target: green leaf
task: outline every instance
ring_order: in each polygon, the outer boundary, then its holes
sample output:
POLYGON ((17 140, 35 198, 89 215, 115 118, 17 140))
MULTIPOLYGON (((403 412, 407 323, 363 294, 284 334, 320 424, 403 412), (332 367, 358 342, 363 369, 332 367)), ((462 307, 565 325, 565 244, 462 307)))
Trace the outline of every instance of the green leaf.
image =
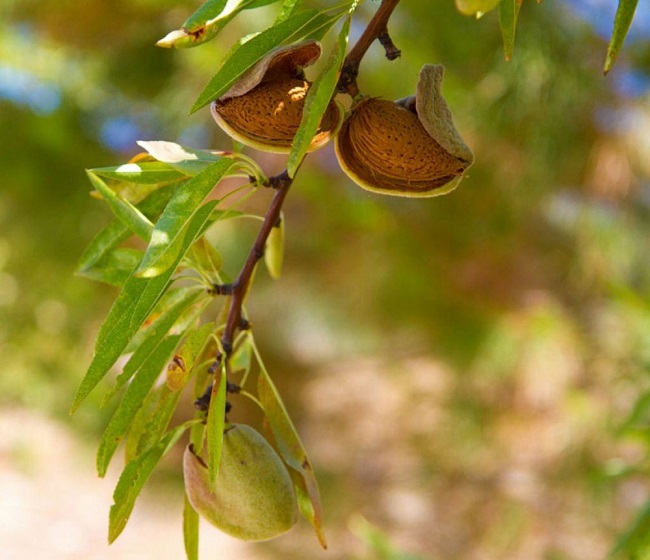
POLYGON ((96 175, 108 179, 145 185, 167 183, 183 179, 187 176, 187 174, 172 166, 161 161, 151 162, 129 163, 112 167, 94 168, 90 171, 96 175))
POLYGON ((207 428, 208 472, 210 487, 211 492, 215 490, 221 457, 225 419, 226 395, 226 378, 225 369, 221 373, 219 383, 213 384, 208 414, 207 428))
POLYGON ((514 45, 517 20, 521 4, 519 0, 500 0, 499 7, 499 19, 504 45, 504 52, 506 61, 511 61, 514 45))
POLYGON ((302 120, 294 138, 292 149, 288 159, 287 168, 289 176, 293 177, 306 154, 312 140, 316 134, 322 118, 334 95, 346 50, 350 26, 350 16, 347 17, 339 33, 337 42, 332 51, 324 68, 310 87, 304 105, 302 120))
POLYGON ((78 271, 79 275, 93 280, 102 282, 119 287, 123 286, 128 278, 138 266, 143 256, 143 251, 135 249, 125 248, 117 248, 103 254, 101 258, 95 261, 92 266, 83 269, 78 271))
POLYGON ((214 322, 209 322, 196 329, 189 332, 186 336, 182 346, 178 352, 178 360, 177 367, 172 367, 168 369, 166 383, 170 390, 180 392, 184 387, 191 373, 197 358, 201 355, 211 339, 211 335, 215 332, 216 326, 214 322))
POLYGON ((123 369, 121 374, 117 377, 114 388, 109 392, 104 400, 104 405, 117 393, 150 358, 163 339, 185 311, 195 303, 204 290, 194 288, 184 288, 174 293, 174 303, 160 314, 146 330, 146 334, 141 340, 123 369))
POLYGON ((274 25, 278 24, 284 21, 290 17, 300 6, 300 4, 304 3, 304 0, 285 0, 282 5, 278 14, 275 20, 274 25))
POLYGON ((605 75, 611 70, 622 47, 633 19, 638 2, 638 0, 619 0, 615 18, 613 32, 608 47, 604 69, 605 75))
POLYGON ((285 238, 285 221, 284 214, 281 213, 279 225, 273 227, 267 239, 264 252, 264 261, 270 276, 274 279, 278 279, 281 273, 283 261, 285 238))
POLYGON ((240 76, 261 59, 272 49, 286 42, 299 39, 303 31, 320 19, 318 10, 308 10, 294 14, 284 21, 254 36, 247 41, 233 48, 217 73, 210 81, 196 100, 191 110, 191 114, 218 98, 231 88, 240 76))
POLYGON ((160 163, 168 165, 185 175, 194 176, 206 169, 209 165, 224 158, 223 153, 216 153, 204 150, 198 150, 172 142, 166 141, 137 141, 137 144, 145 150, 160 163))
MULTIPOLYGON (((182 256, 201 233, 209 216, 200 211, 190 223, 183 240, 183 245, 174 264, 160 275, 151 279, 132 276, 128 279, 101 327, 98 335, 93 359, 79 387, 70 412, 73 413, 81 403, 103 378, 110 368, 114 364, 170 285, 171 279, 182 256)), ((209 204, 200 209, 211 210, 209 204)))
POLYGON ((455 0, 456 6, 459 11, 465 15, 474 15, 478 18, 482 17, 486 13, 492 10, 498 5, 500 0, 455 0))
MULTIPOLYGON (((117 247, 132 235, 131 231, 119 220, 114 220, 96 235, 84 252, 81 257, 78 265, 77 272, 81 274, 90 269, 99 261, 104 258, 113 249, 117 247)), ((151 193, 137 206, 146 217, 150 219, 158 216, 169 201, 176 187, 175 185, 169 185, 151 193)))
MULTIPOLYGON (((261 366, 258 381, 258 395, 269 423, 274 440, 281 456, 285 463, 298 473, 300 480, 297 489, 303 488, 311 504, 313 515, 309 515, 308 519, 313 525, 321 545, 326 549, 326 543, 322 528, 322 511, 318 486, 311 464, 302 443, 277 390, 265 368, 261 366)), ((303 506, 300 511, 305 511, 303 506)))
POLYGON ((166 337, 155 349, 134 375, 118 407, 111 418, 101 438, 97 455, 97 469, 100 477, 104 476, 111 459, 121 440, 152 387, 172 355, 180 339, 180 335, 166 337))
POLYGON ((109 517, 109 532, 108 539, 110 544, 120 535, 127 523, 137 498, 145 483, 160 460, 177 442, 186 430, 198 421, 192 420, 178 426, 171 430, 154 446, 134 460, 127 464, 119 479, 113 495, 114 503, 111 507, 109 517))
POLYGON ((221 0, 210 0, 202 6, 184 23, 180 29, 172 31, 156 43, 159 47, 187 48, 196 46, 212 39, 242 10, 258 8, 273 3, 279 0, 242 0, 226 12, 218 10, 221 0))
POLYGON ((125 462, 128 463, 144 452, 157 442, 165 432, 179 401, 181 393, 172 391, 165 385, 161 385, 150 392, 137 412, 128 429, 125 440, 125 462))
MULTIPOLYGON (((178 257, 185 231, 198 212, 199 206, 219 182, 236 163, 230 159, 224 158, 212 164, 202 172, 178 188, 160 217, 151 235, 151 239, 139 268, 136 272, 137 276, 147 278, 158 276, 170 267, 178 257)), ((217 201, 213 201, 211 211, 216 205, 217 201)))
POLYGON ((87 170, 87 174, 94 187, 108 204, 115 215, 128 229, 143 239, 148 240, 153 232, 154 227, 150 220, 136 207, 132 204, 119 196, 91 171, 87 170))
POLYGON ((187 560, 199 560, 199 515, 192 507, 186 495, 184 499, 183 522, 183 528, 184 546, 187 560))
MULTIPOLYGON (((204 236, 197 241, 192 248, 191 254, 195 265, 206 274, 216 273, 220 271, 223 265, 223 257, 211 243, 204 236)), ((218 219, 219 216, 214 216, 218 219)))

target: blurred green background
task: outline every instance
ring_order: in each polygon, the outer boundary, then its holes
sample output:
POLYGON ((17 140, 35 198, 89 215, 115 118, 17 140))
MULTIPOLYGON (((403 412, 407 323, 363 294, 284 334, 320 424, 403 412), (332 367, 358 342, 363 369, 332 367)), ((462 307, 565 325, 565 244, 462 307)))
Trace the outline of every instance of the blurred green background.
MULTIPOLYGON (((455 192, 439 199, 409 200, 372 195, 352 184, 339 169, 331 145, 307 159, 286 204, 287 245, 284 275, 277 283, 258 273, 248 308, 262 350, 310 452, 321 482, 330 550, 322 553, 306 523, 278 541, 243 545, 205 526, 201 537, 204 557, 376 560, 418 557, 445 560, 520 559, 601 560, 649 500, 650 344, 650 12, 641 5, 621 57, 607 78, 601 72, 616 5, 613 0, 592 0, 522 5, 513 61, 504 62, 496 12, 477 20, 459 14, 452 0, 402 0, 388 28, 403 57, 389 64, 376 44, 362 63, 359 85, 365 93, 390 99, 412 95, 420 66, 438 62, 447 66, 444 88, 458 127, 477 157, 468 177, 455 192)), ((217 40, 187 52, 158 49, 153 44, 187 17, 199 3, 187 0, 4 0, 0 5, 0 419, 0 531, 4 558, 182 558, 180 463, 174 453, 149 483, 123 536, 109 548, 104 535, 118 464, 105 480, 95 480, 93 449, 112 410, 99 408, 100 394, 69 418, 67 411, 90 358, 96 331, 117 292, 73 275, 84 246, 111 217, 102 203, 89 197, 84 168, 119 164, 138 152, 135 139, 163 139, 198 147, 228 148, 232 142, 215 127, 206 109, 188 117, 189 108, 235 39, 272 23, 277 6, 240 14, 217 40)), ((217 243, 235 272, 249 247, 252 232, 234 230, 217 243)), ((354 19, 352 40, 358 36, 379 2, 365 2, 354 19)), ((251 151, 270 175, 284 169, 284 159, 251 151)), ((628 541, 628 550, 646 551, 642 530, 628 541)), ((266 198, 252 203, 261 212, 266 198)))

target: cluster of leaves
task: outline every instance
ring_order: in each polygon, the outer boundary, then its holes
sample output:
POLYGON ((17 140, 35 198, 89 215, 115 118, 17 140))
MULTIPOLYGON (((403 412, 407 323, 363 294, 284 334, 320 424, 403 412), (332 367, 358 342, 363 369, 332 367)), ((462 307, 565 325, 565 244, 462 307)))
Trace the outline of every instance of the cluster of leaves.
MULTIPOLYGON (((478 17, 498 7, 499 15, 499 21, 502 33, 505 56, 507 60, 511 59, 513 53, 517 20, 523 0, 455 0, 460 12, 478 17)), ((622 48, 626 36, 633 19, 638 0, 620 0, 615 18, 613 32, 609 43, 603 72, 608 73, 612 68, 617 57, 622 48)), ((541 4, 542 0, 538 0, 541 4)))
MULTIPOLYGON (((207 447, 211 481, 217 481, 228 379, 238 374, 237 390, 261 406, 269 428, 269 437, 292 475, 303 515, 313 524, 321 544, 325 545, 318 490, 310 463, 280 396, 265 367, 250 329, 241 329, 231 349, 224 349, 221 339, 231 298, 227 294, 214 309, 218 286, 227 283, 220 254, 206 238, 206 232, 218 221, 246 218, 239 205, 269 181, 257 164, 243 154, 197 150, 167 142, 140 142, 145 151, 124 165, 90 170, 87 174, 98 196, 108 204, 116 219, 100 232, 83 255, 78 269, 82 275, 120 287, 120 292, 99 332, 93 359, 75 397, 74 411, 123 356, 129 356, 106 401, 121 393, 121 400, 101 439, 97 457, 97 470, 103 477, 120 443, 124 440, 126 465, 116 488, 109 523, 109 541, 116 539, 124 528, 139 493, 156 465, 187 431, 195 448, 207 447), (186 387, 197 400, 209 391, 209 408, 179 426, 168 426, 186 387), (218 199, 211 198, 215 186, 226 177, 245 177, 248 182, 218 199), (258 371, 256 394, 247 391, 247 382, 252 372, 258 371), (168 364, 165 383, 157 382, 168 364), (130 241, 135 236, 143 249, 130 241)), ((223 94, 252 66, 275 47, 303 39, 320 39, 342 20, 331 55, 312 85, 305 103, 304 116, 286 165, 289 178, 295 175, 335 89, 346 51, 351 15, 359 2, 350 0, 324 10, 304 9, 300 0, 284 0, 272 27, 244 38, 234 45, 191 109, 195 112, 223 94)), ((215 37, 239 12, 267 6, 279 0, 209 0, 177 29, 158 42, 163 47, 193 47, 215 37)), ((466 13, 482 13, 498 5, 507 59, 511 57, 520 2, 516 0, 486 1, 457 0, 458 7, 466 13)), ((633 16, 636 2, 621 0, 605 70, 611 68, 633 16)), ((186 500, 184 530, 188 558, 198 557, 198 517, 186 500)), ((282 252, 282 233, 279 226, 268 239, 265 260, 271 276, 278 277, 282 252)))
MULTIPOLYGON (((123 530, 139 492, 157 463, 189 428, 191 442, 201 449, 205 437, 209 454, 208 462, 213 482, 217 477, 224 423, 227 375, 238 375, 238 391, 256 401, 264 411, 276 449, 291 470, 304 514, 314 525, 323 545, 318 489, 307 456, 278 393, 260 357, 251 330, 241 331, 230 358, 215 372, 215 356, 225 353, 218 339, 229 298, 224 298, 222 309, 209 313, 215 286, 223 283, 221 255, 203 236, 216 221, 247 217, 236 208, 247 194, 223 211, 216 207, 234 193, 247 190, 251 193, 266 180, 258 167, 244 155, 195 150, 166 142, 139 142, 146 151, 123 166, 93 169, 87 173, 98 195, 106 201, 117 218, 95 237, 82 257, 79 272, 84 275, 122 288, 98 334, 94 358, 72 404, 74 411, 124 353, 130 356, 105 401, 127 387, 102 437, 97 456, 98 473, 103 477, 120 442, 125 441, 126 466, 115 490, 110 517, 109 540, 113 541, 123 530), (194 419, 167 430, 184 388, 192 381, 195 400, 212 386, 206 425, 204 412, 198 411, 194 419), (205 200, 220 180, 242 174, 253 179, 220 199, 205 200), (257 363, 259 372, 257 398, 245 390, 251 368, 257 363), (147 243, 145 250, 122 246, 132 235, 147 243), (155 383, 168 363, 165 383, 155 383), (210 385, 216 372, 218 381, 210 385)), ((188 555, 194 558, 198 533, 198 519, 187 503, 185 522, 188 555)), ((266 260, 276 275, 279 269, 276 260, 266 260)), ((280 246, 269 253, 281 254, 280 246)))

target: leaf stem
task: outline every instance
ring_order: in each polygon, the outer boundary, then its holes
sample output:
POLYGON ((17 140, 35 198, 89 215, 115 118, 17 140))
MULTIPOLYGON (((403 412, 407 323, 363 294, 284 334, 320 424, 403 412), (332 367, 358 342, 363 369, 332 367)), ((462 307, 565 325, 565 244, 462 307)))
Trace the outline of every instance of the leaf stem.
POLYGON ((359 90, 356 82, 361 61, 370 46, 378 38, 386 51, 386 56, 390 61, 400 56, 400 52, 393 43, 388 34, 387 25, 392 13, 400 0, 382 0, 382 3, 353 48, 349 52, 344 61, 337 88, 338 93, 346 93, 353 97, 358 96, 359 90))

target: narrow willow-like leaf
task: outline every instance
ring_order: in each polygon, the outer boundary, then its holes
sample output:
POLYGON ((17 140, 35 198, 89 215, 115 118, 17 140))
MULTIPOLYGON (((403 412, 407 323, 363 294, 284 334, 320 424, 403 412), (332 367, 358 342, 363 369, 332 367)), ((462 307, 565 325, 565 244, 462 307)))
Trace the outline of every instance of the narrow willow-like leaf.
POLYGON ((270 276, 274 279, 278 279, 281 274, 284 255, 285 235, 285 221, 284 214, 281 212, 280 222, 277 226, 273 227, 267 239, 264 252, 264 261, 270 276))
POLYGON ((98 177, 91 171, 86 172, 93 186, 101 195, 108 204, 115 215, 129 230, 143 239, 148 240, 153 232, 154 227, 150 220, 136 207, 132 204, 120 197, 111 189, 98 177))
POLYGON ((97 470, 100 477, 104 476, 113 455, 138 410, 142 405, 146 397, 165 366, 170 359, 180 339, 179 335, 166 337, 156 348, 149 358, 137 371, 122 398, 118 407, 111 418, 102 436, 97 453, 97 470))
POLYGON ((215 491, 221 457, 225 420, 226 392, 226 375, 224 369, 221 373, 219 383, 214 383, 212 391, 208 413, 207 430, 207 444, 208 456, 207 461, 210 490, 215 491))
POLYGON ((249 40, 233 48, 217 73, 208 83, 193 105, 191 114, 222 95, 236 82, 238 78, 272 49, 292 39, 298 39, 301 31, 306 28, 309 23, 319 19, 319 10, 308 10, 301 12, 295 13, 286 20, 256 35, 249 40))
POLYGON ((174 364, 178 367, 172 367, 168 369, 166 383, 169 389, 173 391, 180 392, 184 387, 194 367, 196 360, 202 353, 211 340, 211 336, 214 332, 216 327, 214 322, 209 322, 196 329, 190 331, 186 336, 183 344, 178 353, 178 360, 179 364, 174 364))
POLYGON ((246 335, 235 349, 230 358, 230 367, 233 373, 242 373, 246 375, 250 369, 252 362, 252 349, 249 337, 246 335))
POLYGON ((350 16, 347 17, 339 33, 337 42, 327 61, 326 65, 310 87, 306 98, 301 122, 294 138, 292 149, 288 159, 287 168, 289 176, 293 177, 306 154, 312 140, 316 134, 323 116, 335 92, 347 46, 350 24, 350 16))
POLYGON ((209 275, 220 271, 223 265, 223 258, 221 254, 204 236, 199 239, 192 248, 192 252, 191 253, 194 264, 200 268, 205 273, 209 275))
POLYGON ((166 385, 161 385, 150 392, 143 404, 136 414, 128 430, 125 440, 125 463, 130 462, 157 442, 165 432, 178 404, 181 393, 170 391, 166 385))
POLYGON ((208 0, 203 4, 183 23, 182 28, 191 33, 205 26, 208 21, 214 19, 220 15, 227 4, 228 0, 208 0))
MULTIPOLYGON (((241 0, 238 4, 234 5, 226 12, 221 12, 211 18, 206 18, 209 12, 198 13, 204 8, 205 4, 186 21, 181 28, 171 32, 157 42, 157 46, 169 48, 186 48, 193 47, 206 42, 216 37, 219 32, 239 13, 244 10, 257 8, 273 3, 279 0, 241 0)), ((210 11, 215 14, 217 10, 210 6, 210 11)), ((212 5, 217 3, 213 0, 212 5)))
POLYGON ((161 163, 167 164, 178 171, 186 175, 193 176, 197 175, 205 169, 211 164, 223 158, 225 154, 195 149, 172 142, 166 141, 137 141, 137 144, 144 149, 153 157, 161 163))
MULTIPOLYGON (((78 265, 77 272, 81 274, 90 269, 108 253, 117 247, 132 235, 131 231, 119 220, 114 220, 96 235, 84 252, 81 257, 78 265)), ((157 190, 148 195, 142 202, 137 205, 141 212, 149 219, 156 218, 168 203, 176 187, 175 185, 168 185, 157 190)))
POLYGON ((114 503, 111 507, 109 517, 109 532, 108 539, 110 544, 120 535, 127 523, 137 498, 145 483, 160 460, 177 442, 186 430, 198 421, 192 420, 176 427, 168 432, 156 445, 127 465, 123 471, 119 479, 113 495, 114 503))
POLYGON ((633 19, 638 2, 638 0, 619 0, 616 14, 614 22, 613 32, 609 43, 604 68, 605 75, 611 70, 622 47, 633 19))
POLYGON ((151 240, 136 275, 144 278, 157 276, 162 273, 173 264, 184 236, 185 231, 197 212, 200 205, 219 182, 235 164, 233 160, 225 158, 212 164, 203 171, 177 189, 172 198, 160 217, 151 235, 151 240))
POLYGON ((128 278, 138 266, 143 256, 143 251, 135 249, 125 248, 117 248, 107 252, 91 266, 78 271, 78 275, 97 281, 118 287, 122 287, 128 278))
POLYGON ((261 402, 279 452, 284 462, 300 475, 302 482, 299 487, 303 487, 312 505, 313 515, 307 518, 313 525, 319 540, 323 548, 327 547, 322 528, 322 510, 318 485, 310 462, 303 445, 283 403, 278 391, 265 368, 261 366, 258 381, 258 396, 261 402))
POLYGON ((186 495, 184 499, 183 522, 183 531, 184 545, 186 557, 187 560, 199 560, 199 515, 192 507, 186 495))
POLYGON ((151 162, 129 163, 112 167, 94 168, 90 171, 98 176, 108 179, 145 185, 154 184, 167 183, 183 179, 188 175, 168 164, 158 160, 158 162, 151 162))
POLYGON ((504 46, 504 53, 506 61, 511 61, 514 46, 517 19, 521 3, 517 0, 500 0, 499 7, 499 19, 504 46))
POLYGON ((114 388, 105 397, 104 404, 110 400, 133 376, 150 358, 163 339, 185 311, 196 302, 203 293, 202 289, 193 287, 180 289, 174 296, 175 302, 158 316, 147 329, 145 335, 141 340, 116 380, 114 388))
POLYGON ((304 0, 284 0, 279 12, 275 20, 274 25, 276 25, 286 20, 301 7, 299 6, 304 3, 304 0))
POLYGON ((459 11, 465 15, 472 15, 478 18, 495 8, 499 3, 500 0, 455 0, 456 6, 459 11))
POLYGON ((72 414, 81 403, 103 378, 122 353, 169 286, 173 275, 182 255, 186 252, 203 230, 208 217, 197 211, 197 216, 190 223, 183 240, 183 244, 175 263, 162 274, 151 279, 139 278, 132 276, 128 279, 101 327, 97 338, 94 357, 80 385, 71 408, 72 414))

